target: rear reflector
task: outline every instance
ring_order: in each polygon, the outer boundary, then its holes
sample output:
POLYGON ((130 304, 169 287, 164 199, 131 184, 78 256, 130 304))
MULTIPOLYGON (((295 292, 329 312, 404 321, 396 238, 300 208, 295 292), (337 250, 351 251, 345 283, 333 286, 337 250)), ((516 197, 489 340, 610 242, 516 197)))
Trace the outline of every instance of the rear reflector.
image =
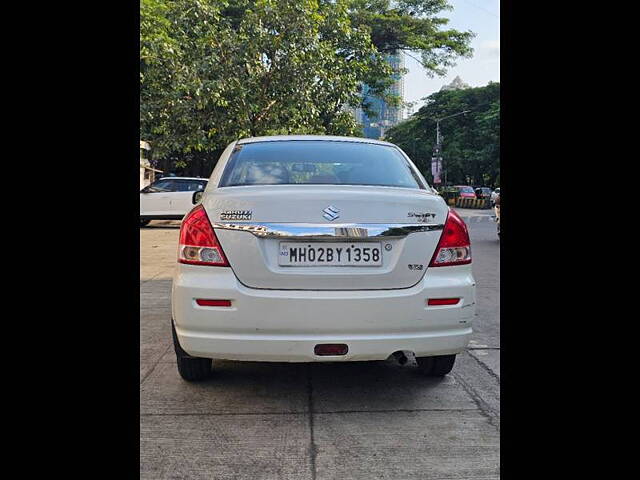
POLYGON ((231 301, 229 300, 222 300, 200 299, 196 299, 196 303, 200 306, 223 307, 230 307, 231 305, 231 301))
POLYGON ((330 356, 345 355, 348 351, 348 346, 345 344, 319 344, 315 346, 314 351, 315 355, 322 356, 330 356))
POLYGON ((428 299, 428 302, 427 302, 429 306, 446 305, 454 305, 459 303, 460 299, 461 298, 440 298, 436 299, 428 299))

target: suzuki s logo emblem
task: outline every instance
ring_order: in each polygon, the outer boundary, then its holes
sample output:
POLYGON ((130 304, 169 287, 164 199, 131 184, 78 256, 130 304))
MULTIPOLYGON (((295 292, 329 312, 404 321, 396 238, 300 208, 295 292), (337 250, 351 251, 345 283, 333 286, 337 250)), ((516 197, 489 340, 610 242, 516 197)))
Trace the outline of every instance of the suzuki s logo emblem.
POLYGON ((331 205, 329 206, 323 210, 323 217, 328 220, 331 221, 335 220, 340 217, 339 212, 339 210, 335 207, 331 205))

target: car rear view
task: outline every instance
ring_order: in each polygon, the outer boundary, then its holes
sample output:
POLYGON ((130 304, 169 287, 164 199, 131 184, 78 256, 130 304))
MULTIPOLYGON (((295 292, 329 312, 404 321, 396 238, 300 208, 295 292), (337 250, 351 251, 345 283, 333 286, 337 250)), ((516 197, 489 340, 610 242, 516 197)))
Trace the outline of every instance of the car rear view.
POLYGON ((288 362, 383 360, 400 352, 414 352, 420 369, 428 375, 443 375, 451 371, 456 355, 467 346, 475 309, 475 284, 471 271, 471 253, 468 232, 464 222, 435 194, 405 154, 392 144, 372 140, 337 137, 290 136, 245 139, 231 144, 222 154, 200 203, 182 221, 172 296, 174 342, 180 374, 187 380, 200 380, 210 375, 212 359, 288 362))

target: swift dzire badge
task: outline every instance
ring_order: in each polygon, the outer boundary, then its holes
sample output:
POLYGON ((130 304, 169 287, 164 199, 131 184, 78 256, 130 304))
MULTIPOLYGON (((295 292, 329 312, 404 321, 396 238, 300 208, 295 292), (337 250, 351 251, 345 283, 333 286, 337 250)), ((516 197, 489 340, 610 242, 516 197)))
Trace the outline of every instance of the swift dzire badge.
POLYGON ((434 219, 436 215, 435 213, 423 213, 409 212, 407 217, 414 217, 418 220, 416 221, 423 223, 427 223, 430 219, 434 219))

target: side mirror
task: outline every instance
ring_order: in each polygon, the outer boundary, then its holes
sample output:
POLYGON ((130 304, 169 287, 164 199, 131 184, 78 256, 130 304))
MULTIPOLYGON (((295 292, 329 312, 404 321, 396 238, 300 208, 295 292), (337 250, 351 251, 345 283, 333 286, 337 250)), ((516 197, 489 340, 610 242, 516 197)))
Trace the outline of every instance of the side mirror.
POLYGON ((193 194, 192 198, 192 202, 194 205, 199 203, 203 197, 204 191, 195 191, 193 194))

